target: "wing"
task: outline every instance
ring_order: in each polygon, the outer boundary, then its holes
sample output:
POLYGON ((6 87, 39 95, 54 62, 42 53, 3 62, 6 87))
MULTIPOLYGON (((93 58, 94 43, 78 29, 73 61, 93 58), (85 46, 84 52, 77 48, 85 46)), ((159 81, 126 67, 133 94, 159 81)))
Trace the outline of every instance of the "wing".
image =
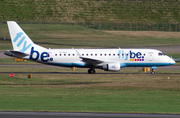
POLYGON ((95 66, 99 64, 104 62, 104 61, 90 58, 84 57, 82 57, 80 53, 76 50, 77 54, 79 57, 80 58, 81 58, 83 62, 84 62, 88 65, 95 66))
POLYGON ((99 64, 105 62, 103 61, 90 58, 80 57, 78 58, 81 58, 83 62, 87 63, 87 65, 91 65, 95 66, 99 64))
POLYGON ((16 51, 8 50, 4 52, 5 55, 19 58, 22 58, 26 56, 28 56, 30 55, 22 52, 16 51))

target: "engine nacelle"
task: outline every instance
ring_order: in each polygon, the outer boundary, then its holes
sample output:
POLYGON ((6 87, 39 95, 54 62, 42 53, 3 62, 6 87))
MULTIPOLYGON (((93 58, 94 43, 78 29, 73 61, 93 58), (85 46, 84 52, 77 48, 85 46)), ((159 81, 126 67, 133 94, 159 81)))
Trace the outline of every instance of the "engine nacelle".
POLYGON ((103 64, 103 69, 106 71, 120 71, 120 64, 118 63, 108 63, 104 65, 103 64))

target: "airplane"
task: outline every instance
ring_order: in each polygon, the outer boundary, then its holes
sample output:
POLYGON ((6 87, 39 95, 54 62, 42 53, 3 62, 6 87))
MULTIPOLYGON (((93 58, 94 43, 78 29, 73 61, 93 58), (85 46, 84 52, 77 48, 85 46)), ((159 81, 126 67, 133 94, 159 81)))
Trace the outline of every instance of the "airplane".
POLYGON ((73 49, 75 48, 69 49, 48 49, 44 47, 38 45, 33 42, 28 36, 15 21, 7 21, 7 23, 10 34, 13 50, 8 50, 4 52, 4 54, 10 56, 37 62, 45 64, 57 66, 68 67, 73 68, 71 67, 89 68, 88 73, 91 74, 95 74, 95 69, 102 69, 106 71, 120 71, 121 68, 128 67, 151 67, 151 74, 155 74, 154 69, 155 69, 159 66, 167 66, 175 64, 175 61, 171 58, 160 51, 155 49, 124 49, 120 48, 114 49, 73 49))

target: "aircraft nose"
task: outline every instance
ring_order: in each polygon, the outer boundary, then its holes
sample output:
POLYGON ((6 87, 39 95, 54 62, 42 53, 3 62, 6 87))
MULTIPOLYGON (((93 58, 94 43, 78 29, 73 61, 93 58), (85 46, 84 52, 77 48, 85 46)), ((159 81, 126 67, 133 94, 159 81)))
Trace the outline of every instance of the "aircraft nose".
POLYGON ((171 58, 170 57, 169 63, 172 65, 174 65, 176 62, 171 58))

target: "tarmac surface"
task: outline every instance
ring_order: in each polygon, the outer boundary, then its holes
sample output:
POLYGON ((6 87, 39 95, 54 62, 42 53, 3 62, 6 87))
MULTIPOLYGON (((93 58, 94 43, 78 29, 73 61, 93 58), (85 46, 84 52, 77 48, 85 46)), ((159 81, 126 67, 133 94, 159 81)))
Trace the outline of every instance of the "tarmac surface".
MULTIPOLYGON (((4 66, 19 67, 39 67, 46 68, 44 67, 55 68, 62 68, 58 66, 47 65, 43 65, 37 64, 38 65, 30 64, 22 64, 24 65, 20 64, 15 64, 17 65, 13 64, 0 64, 0 66, 4 66)), ((180 65, 170 65, 172 66, 167 66, 157 67, 157 69, 162 69, 160 70, 164 69, 163 70, 169 69, 167 70, 180 70, 180 65)), ((142 69, 142 67, 129 67, 125 68, 120 68, 123 69, 128 69, 126 68, 131 69, 142 69)))
POLYGON ((73 113, 57 112, 0 112, 0 117, 3 118, 179 118, 180 116, 180 115, 176 115, 160 114, 124 114, 108 113, 73 113))

